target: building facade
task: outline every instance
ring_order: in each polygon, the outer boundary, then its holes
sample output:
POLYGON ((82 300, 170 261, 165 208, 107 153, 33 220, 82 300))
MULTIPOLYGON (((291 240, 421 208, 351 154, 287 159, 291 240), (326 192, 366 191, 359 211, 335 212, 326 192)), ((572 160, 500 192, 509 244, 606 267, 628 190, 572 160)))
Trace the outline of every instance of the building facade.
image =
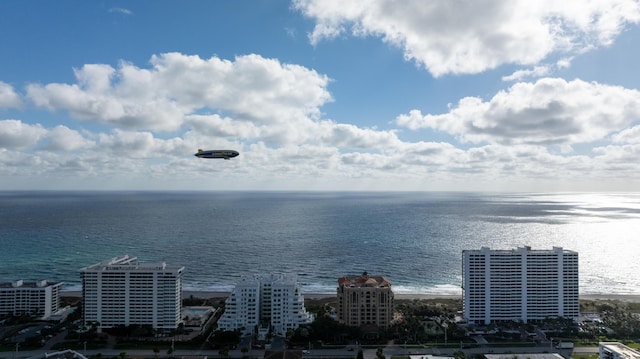
POLYGON ((50 317, 60 309, 60 288, 62 283, 58 282, 54 283, 45 281, 31 282, 24 282, 22 279, 17 281, 5 283, 0 283, 0 315, 35 315, 47 320, 50 317))
POLYGON ((301 325, 310 323, 311 317, 304 307, 304 297, 301 292, 295 275, 279 274, 260 274, 252 276, 243 276, 227 299, 225 306, 225 311, 218 322, 218 328, 225 330, 232 330, 244 328, 244 333, 252 333, 257 328, 262 328, 267 331, 271 329, 273 333, 280 335, 286 335, 287 330, 297 328, 301 325))
POLYGON ((394 295, 391 287, 391 283, 387 278, 380 276, 370 276, 365 272, 359 276, 344 276, 338 280, 337 297, 338 303, 337 316, 338 322, 351 326, 361 327, 364 326, 374 326, 378 328, 388 328, 392 322, 394 311, 394 295))
POLYGON ((110 259, 82 269, 81 274, 83 289, 83 308, 84 322, 87 327, 98 322, 99 328, 109 328, 121 325, 149 325, 156 329, 172 330, 177 328, 181 321, 181 311, 182 279, 184 267, 174 266, 168 266, 165 262, 144 264, 139 262, 136 257, 123 256, 110 259))
POLYGON ((494 250, 484 247, 479 250, 464 250, 462 254, 463 294, 464 314, 470 324, 486 324, 503 321, 521 321, 525 323, 531 320, 542 320, 546 318, 559 317, 576 319, 579 315, 578 253, 557 247, 550 250, 533 250, 529 247, 523 247, 511 250, 494 250))

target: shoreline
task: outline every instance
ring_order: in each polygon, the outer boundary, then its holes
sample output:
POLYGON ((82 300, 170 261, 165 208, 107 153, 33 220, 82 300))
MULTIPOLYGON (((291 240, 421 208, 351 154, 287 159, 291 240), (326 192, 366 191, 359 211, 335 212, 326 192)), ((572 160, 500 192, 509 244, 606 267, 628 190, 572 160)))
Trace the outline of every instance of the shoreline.
MULTIPOLYGON (((579 297, 580 300, 589 300, 593 301, 602 300, 634 302, 640 303, 640 294, 584 294, 579 297)), ((402 300, 438 299, 458 299, 462 300, 462 295, 432 294, 394 293, 395 299, 402 300)), ((208 299, 215 298, 225 299, 229 296, 230 292, 211 291, 183 291, 182 296, 183 299, 191 297, 208 299)), ((336 293, 302 293, 305 299, 309 299, 314 300, 321 299, 336 298, 336 293)), ((60 297, 81 297, 82 291, 60 291, 60 297)))

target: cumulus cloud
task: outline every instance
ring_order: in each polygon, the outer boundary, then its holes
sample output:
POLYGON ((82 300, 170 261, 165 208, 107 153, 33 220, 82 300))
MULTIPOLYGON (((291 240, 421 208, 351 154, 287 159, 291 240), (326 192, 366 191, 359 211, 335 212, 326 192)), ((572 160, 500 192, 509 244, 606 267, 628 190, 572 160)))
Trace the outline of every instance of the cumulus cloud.
POLYGON ((618 144, 640 144, 640 125, 625 129, 616 134, 612 135, 612 142, 618 144))
POLYGON ((225 138, 231 138, 252 139, 260 137, 261 128, 249 121, 235 120, 231 118, 227 117, 224 118, 216 114, 211 115, 189 115, 185 117, 185 125, 190 127, 202 135, 225 138))
POLYGON ((6 83, 0 81, 0 107, 15 108, 19 108, 23 105, 19 95, 15 92, 12 86, 6 83))
POLYGON ((391 147, 396 147, 400 142, 394 131, 381 131, 370 129, 360 128, 356 126, 348 124, 341 124, 330 121, 321 121, 313 131, 314 138, 323 144, 342 148, 361 149, 374 148, 382 150, 391 147))
POLYGON ((475 97, 462 98, 448 113, 436 115, 422 115, 420 111, 415 110, 396 119, 397 124, 413 129, 431 128, 457 136, 460 140, 475 143, 529 144, 554 145, 587 143, 603 139, 610 134, 622 130, 640 118, 640 91, 619 87, 586 82, 579 80, 569 81, 553 78, 545 78, 532 83, 517 83, 506 91, 501 91, 488 101, 475 97))
POLYGON ((95 146, 95 142, 87 138, 82 134, 65 126, 59 125, 48 131, 46 135, 42 139, 47 142, 44 146, 47 150, 56 151, 92 150, 95 146))
POLYGON ((20 149, 27 148, 38 142, 47 132, 41 125, 30 125, 18 120, 2 120, 0 123, 0 148, 9 149, 20 149))
MULTIPOLYGON (((427 128, 453 135, 465 144, 406 140, 419 137, 419 132, 407 135, 403 128, 382 130, 337 122, 323 116, 319 109, 332 99, 328 90, 329 78, 312 70, 253 55, 242 56, 228 60, 170 53, 153 56, 149 68, 141 68, 123 61, 116 67, 103 64, 89 64, 75 70, 75 83, 33 84, 27 87, 27 97, 38 107, 52 111, 66 111, 70 122, 78 119, 106 125, 80 130, 60 125, 49 128, 16 120, 0 120, 0 173, 28 177, 34 173, 56 177, 92 178, 89 183, 110 186, 121 181, 123 188, 146 188, 152 179, 156 188, 194 188, 215 178, 223 178, 233 188, 296 189, 432 189, 468 188, 464 183, 473 183, 473 189, 508 190, 504 182, 573 179, 587 173, 594 179, 610 176, 607 171, 640 171, 637 161, 628 163, 638 153, 640 108, 639 91, 590 82, 545 78, 532 82, 516 83, 487 100, 476 97, 463 98, 446 113, 423 115, 418 109, 397 117, 395 124, 414 130, 427 128), (237 149, 242 155, 231 161, 208 161, 194 158, 193 153, 199 147, 237 149), (571 145, 597 141, 602 146, 587 155, 570 152, 571 145)), ((525 71, 512 74, 513 79, 536 75, 525 71)))
POLYGON ((526 0, 510 1, 493 0, 485 1, 462 1, 439 0, 434 1, 410 0, 398 2, 391 0, 357 0, 346 2, 339 0, 294 0, 294 7, 308 17, 315 19, 317 25, 309 36, 312 44, 317 44, 323 39, 331 39, 349 32, 355 36, 375 36, 390 44, 402 48, 406 59, 413 60, 426 68, 436 77, 446 74, 477 73, 506 63, 525 65, 534 65, 553 53, 579 53, 610 44, 626 25, 640 22, 640 4, 637 0, 585 1, 568 1, 560 2, 553 0, 530 1, 526 0))
POLYGON ((301 66, 285 64, 256 55, 239 56, 233 62, 217 58, 203 59, 197 56, 188 56, 176 53, 169 53, 151 57, 151 69, 143 69, 122 61, 117 69, 105 64, 90 64, 74 71, 78 83, 72 84, 53 83, 44 85, 32 84, 27 87, 27 95, 36 106, 52 110, 65 110, 75 117, 130 130, 146 130, 173 131, 184 125, 186 117, 204 111, 228 112, 238 119, 264 124, 289 123, 317 118, 320 114, 319 107, 332 99, 327 89, 329 78, 301 66))
POLYGON ((516 71, 510 75, 504 76, 502 78, 503 81, 518 81, 522 80, 526 78, 536 77, 540 77, 550 74, 551 70, 549 66, 536 66, 532 69, 520 70, 516 71))

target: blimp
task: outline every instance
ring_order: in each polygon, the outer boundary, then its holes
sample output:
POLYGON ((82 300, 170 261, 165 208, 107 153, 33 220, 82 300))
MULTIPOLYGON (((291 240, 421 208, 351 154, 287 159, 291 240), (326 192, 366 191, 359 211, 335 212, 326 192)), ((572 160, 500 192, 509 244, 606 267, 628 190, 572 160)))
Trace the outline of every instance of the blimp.
POLYGON ((197 153, 193 155, 200 158, 221 158, 227 160, 235 157, 239 155, 239 152, 232 150, 208 150, 198 149, 197 153))

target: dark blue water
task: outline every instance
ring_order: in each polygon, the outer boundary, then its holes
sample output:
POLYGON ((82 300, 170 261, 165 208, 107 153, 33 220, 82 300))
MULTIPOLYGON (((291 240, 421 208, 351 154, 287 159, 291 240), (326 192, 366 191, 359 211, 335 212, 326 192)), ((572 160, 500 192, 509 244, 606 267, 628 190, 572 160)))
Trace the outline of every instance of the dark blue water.
POLYGON ((640 293, 640 245, 636 239, 640 229, 640 197, 636 194, 483 194, 459 193, 240 192, 0 192, 0 282, 19 279, 63 281, 73 288, 79 288, 79 269, 108 258, 129 254, 144 262, 165 261, 169 264, 185 266, 185 288, 191 290, 230 290, 241 274, 268 272, 297 273, 305 292, 334 292, 339 276, 364 272, 388 277, 399 293, 459 294, 461 281, 461 251, 486 246, 496 249, 507 249, 528 245, 538 250, 559 246, 580 252, 580 289, 584 293, 640 293))

